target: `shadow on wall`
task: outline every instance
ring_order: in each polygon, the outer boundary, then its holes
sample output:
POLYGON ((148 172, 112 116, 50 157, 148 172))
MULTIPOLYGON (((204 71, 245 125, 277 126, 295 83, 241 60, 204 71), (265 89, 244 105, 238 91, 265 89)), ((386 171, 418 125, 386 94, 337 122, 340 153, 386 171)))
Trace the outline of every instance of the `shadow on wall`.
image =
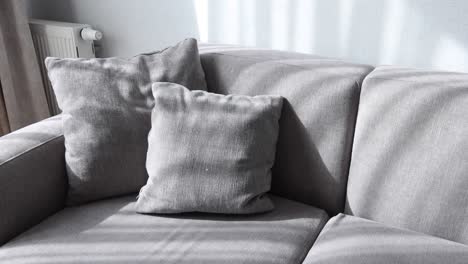
POLYGON ((284 50, 291 50, 347 59, 358 62, 373 64, 393 64, 413 67, 460 71, 468 72, 468 20, 465 15, 468 11, 468 3, 462 0, 444 1, 416 0, 284 0, 230 0, 226 1, 208 0, 193 0, 196 12, 201 41, 207 42, 236 44, 284 50))

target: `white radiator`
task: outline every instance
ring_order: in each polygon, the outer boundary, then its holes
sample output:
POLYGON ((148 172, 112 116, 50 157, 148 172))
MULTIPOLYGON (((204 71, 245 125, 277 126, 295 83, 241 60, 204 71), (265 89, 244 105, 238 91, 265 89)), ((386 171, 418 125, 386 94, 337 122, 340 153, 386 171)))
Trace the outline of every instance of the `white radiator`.
POLYGON ((60 113, 54 94, 52 87, 49 81, 44 63, 45 57, 78 58, 95 58, 94 40, 98 40, 102 38, 102 33, 92 29, 88 24, 79 24, 44 20, 32 19, 29 21, 31 33, 39 63, 50 112, 54 115, 60 113))

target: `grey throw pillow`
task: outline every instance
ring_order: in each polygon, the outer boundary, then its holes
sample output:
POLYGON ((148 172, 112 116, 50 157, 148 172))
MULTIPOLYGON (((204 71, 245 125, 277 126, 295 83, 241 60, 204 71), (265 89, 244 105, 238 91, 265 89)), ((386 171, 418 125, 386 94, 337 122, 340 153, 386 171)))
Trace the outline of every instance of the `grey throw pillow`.
POLYGON ((146 165, 149 176, 148 182, 141 190, 136 206, 137 213, 162 213, 203 212, 233 214, 245 214, 269 211, 273 209, 273 205, 266 193, 270 190, 271 180, 271 169, 274 163, 282 105, 282 96, 251 96, 222 95, 199 91, 190 91, 181 85, 170 83, 154 83, 153 90, 155 104, 152 114, 152 128, 148 137, 149 144, 146 165))
POLYGON ((187 39, 173 47, 161 51, 136 56, 130 59, 115 58, 71 59, 47 58, 46 63, 48 74, 57 98, 58 104, 63 112, 63 122, 66 151, 65 155, 69 186, 67 204, 74 205, 103 198, 137 192, 148 181, 145 166, 147 147, 147 136, 151 126, 150 117, 154 102, 151 90, 151 83, 158 81, 165 81, 179 83, 193 89, 206 90, 206 85, 195 39, 187 39))

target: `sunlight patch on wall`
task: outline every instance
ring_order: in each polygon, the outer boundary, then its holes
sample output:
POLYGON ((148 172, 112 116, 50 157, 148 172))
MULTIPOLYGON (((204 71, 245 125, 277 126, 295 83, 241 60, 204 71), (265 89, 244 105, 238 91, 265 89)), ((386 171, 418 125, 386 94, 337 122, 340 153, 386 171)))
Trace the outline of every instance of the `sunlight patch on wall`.
POLYGON ((339 11, 338 32, 339 44, 340 56, 343 57, 347 56, 349 52, 350 42, 351 30, 353 14, 353 6, 355 5, 354 0, 340 0, 339 5, 339 11))
POLYGON ((224 3, 222 12, 223 16, 222 20, 222 25, 221 29, 223 29, 224 37, 226 43, 239 43, 239 37, 241 33, 239 24, 241 15, 239 11, 239 0, 224 0, 223 3, 224 3))
POLYGON ((386 0, 385 7, 386 13, 385 17, 383 21, 385 21, 382 30, 382 35, 383 41, 381 42, 379 64, 392 64, 396 62, 397 56, 399 52, 399 47, 401 44, 401 38, 405 24, 405 13, 408 8, 404 0, 386 0))
POLYGON ((254 47, 296 51, 338 58, 375 65, 388 64, 422 68, 433 67, 447 70, 468 71, 466 37, 460 33, 466 26, 449 21, 446 14, 436 12, 441 8, 429 7, 413 0, 384 0, 379 4, 370 0, 333 0, 328 1, 304 0, 193 0, 199 37, 201 42, 221 43, 254 47))
POLYGON ((198 30, 200 39, 200 42, 207 42, 209 41, 208 30, 209 23, 208 16, 208 0, 193 0, 193 2, 195 9, 197 21, 198 30))
POLYGON ((244 45, 251 46, 256 46, 257 42, 256 33, 257 35, 256 14, 257 10, 256 5, 257 1, 247 0, 241 0, 240 5, 239 12, 241 19, 240 23, 241 23, 240 43, 244 45))
POLYGON ((465 64, 468 60, 468 52, 466 48, 460 43, 453 38, 444 35, 440 37, 440 38, 436 46, 434 54, 432 58, 432 66, 437 69, 453 71, 459 71, 468 72, 468 66, 465 64))
POLYGON ((271 2, 272 6, 271 11, 271 35, 272 37, 271 48, 283 50, 287 50, 289 41, 288 41, 290 21, 289 20, 290 4, 288 0, 272 0, 271 2))
POLYGON ((316 34, 315 30, 316 30, 315 18, 316 2, 308 0, 297 0, 297 12, 294 23, 295 30, 294 43, 294 50, 301 52, 309 52, 315 48, 314 38, 316 34))

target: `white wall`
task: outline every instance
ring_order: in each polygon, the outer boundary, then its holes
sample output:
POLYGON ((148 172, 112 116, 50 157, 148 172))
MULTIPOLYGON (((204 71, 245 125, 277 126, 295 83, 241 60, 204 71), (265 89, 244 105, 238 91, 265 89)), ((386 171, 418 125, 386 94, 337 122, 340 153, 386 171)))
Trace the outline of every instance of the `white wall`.
POLYGON ((31 13, 33 17, 65 20, 92 24, 104 32, 105 38, 102 42, 102 56, 130 56, 137 53, 160 48, 189 36, 196 37, 205 42, 226 43, 305 52, 346 59, 352 61, 373 64, 392 64, 415 67, 460 71, 468 72, 468 0, 462 0, 264 0, 126 0, 31 0, 31 13))
POLYGON ((139 53, 157 50, 173 44, 185 38, 190 37, 198 38, 198 31, 195 10, 192 0, 170 0, 166 1, 154 0, 29 0, 30 17, 90 24, 104 33, 104 37, 99 44, 101 48, 98 55, 103 57, 114 56, 130 57, 139 53))

